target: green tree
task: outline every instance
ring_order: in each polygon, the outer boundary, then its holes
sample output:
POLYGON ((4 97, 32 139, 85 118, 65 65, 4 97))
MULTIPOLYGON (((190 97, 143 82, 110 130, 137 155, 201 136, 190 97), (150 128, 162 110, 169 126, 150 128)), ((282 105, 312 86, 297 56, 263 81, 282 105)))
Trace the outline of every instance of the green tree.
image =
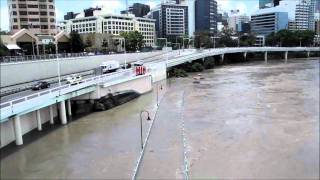
POLYGON ((126 51, 133 51, 140 50, 143 46, 145 43, 143 39, 143 35, 137 31, 133 31, 129 32, 121 32, 120 35, 121 36, 125 39, 126 43, 125 45, 126 47, 126 51))
POLYGON ((8 50, 2 42, 1 40, 0 42, 0 56, 6 56, 10 53, 9 52, 8 50))
POLYGON ((74 31, 73 30, 70 34, 70 40, 72 51, 73 53, 77 53, 85 51, 84 50, 84 46, 83 41, 82 41, 80 36, 78 32, 74 31))
POLYGON ((223 30, 222 30, 220 38, 218 42, 218 46, 223 47, 236 47, 238 43, 237 44, 237 40, 233 40, 232 37, 233 33, 232 29, 228 28, 223 28, 223 30))
POLYGON ((239 39, 240 37, 240 46, 253 46, 255 44, 256 38, 255 34, 249 33, 250 34, 246 34, 240 35, 239 39))
POLYGON ((200 32, 195 32, 194 35, 194 42, 195 48, 210 48, 212 45, 210 37, 210 33, 206 31, 198 31, 200 32))

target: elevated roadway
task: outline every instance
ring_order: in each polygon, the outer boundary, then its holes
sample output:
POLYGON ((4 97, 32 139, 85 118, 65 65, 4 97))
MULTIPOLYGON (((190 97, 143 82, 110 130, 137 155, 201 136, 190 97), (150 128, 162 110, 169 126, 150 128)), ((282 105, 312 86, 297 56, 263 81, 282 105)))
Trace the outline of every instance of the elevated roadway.
MULTIPOLYGON (((83 80, 83 83, 74 86, 68 85, 64 85, 53 87, 49 89, 17 98, 10 98, 0 104, 1 116, 0 122, 2 123, 8 121, 13 120, 16 142, 17 146, 22 144, 22 136, 20 124, 20 116, 33 111, 37 111, 37 116, 38 127, 41 127, 41 123, 40 114, 38 109, 48 106, 52 107, 51 103, 59 103, 60 115, 62 124, 67 124, 66 114, 66 110, 64 101, 67 101, 67 105, 70 112, 70 99, 89 93, 93 92, 103 85, 103 88, 107 88, 118 83, 123 83, 137 78, 134 74, 132 69, 128 69, 123 71, 119 72, 91 77, 83 80), (46 102, 50 100, 49 104, 46 102)), ((251 52, 257 52, 264 53, 264 58, 267 63, 269 52, 283 52, 286 61, 289 52, 305 52, 309 56, 310 52, 319 52, 319 48, 315 47, 311 48, 307 47, 295 47, 291 48, 281 47, 249 47, 245 48, 223 48, 195 51, 197 50, 187 50, 176 56, 169 58, 165 55, 160 59, 152 59, 146 64, 148 71, 146 76, 151 76, 153 81, 160 80, 167 77, 165 75, 168 68, 187 62, 189 62, 211 56, 221 56, 222 62, 225 54, 234 53, 243 53, 244 56, 251 52)), ((52 113, 50 107, 50 115, 52 113)))

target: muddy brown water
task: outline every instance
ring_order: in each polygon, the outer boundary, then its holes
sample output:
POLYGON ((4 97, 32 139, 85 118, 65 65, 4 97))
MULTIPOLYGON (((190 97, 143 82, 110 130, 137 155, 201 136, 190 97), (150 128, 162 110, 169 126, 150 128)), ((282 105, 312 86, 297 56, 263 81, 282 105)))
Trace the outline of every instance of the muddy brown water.
MULTIPOLYGON (((319 60, 301 60, 289 60, 287 64, 276 61, 271 61, 267 64, 260 62, 252 62, 221 67, 202 73, 204 78, 199 84, 193 84, 193 73, 187 78, 169 79, 160 83, 163 88, 158 91, 161 102, 156 116, 157 85, 154 86, 154 91, 125 104, 107 111, 92 113, 53 131, 1 159, 1 179, 130 179, 140 151, 140 137, 139 114, 142 109, 150 111, 151 117, 156 118, 141 166, 138 175, 138 179, 183 179, 184 161, 183 152, 187 153, 188 176, 192 179, 207 178, 272 179, 289 178, 304 179, 319 178, 319 60), (186 149, 183 145, 181 124, 185 122, 185 129, 186 149)), ((144 136, 151 122, 143 121, 144 136)))

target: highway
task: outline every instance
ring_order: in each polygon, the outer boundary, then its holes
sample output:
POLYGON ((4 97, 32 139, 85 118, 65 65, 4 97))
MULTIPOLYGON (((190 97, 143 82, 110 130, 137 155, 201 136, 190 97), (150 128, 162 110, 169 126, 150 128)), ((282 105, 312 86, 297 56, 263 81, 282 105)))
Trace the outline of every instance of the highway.
MULTIPOLYGON (((33 94, 34 93, 36 93, 48 90, 49 89, 44 89, 36 91, 30 90, 32 89, 26 89, 28 90, 23 90, 15 93, 3 96, 0 97, 1 104, 2 103, 3 103, 14 100, 15 99, 33 94)), ((166 58, 166 54, 161 54, 163 55, 158 55, 154 57, 146 58, 142 60, 144 63, 148 63, 153 62, 164 60, 166 58)), ((56 78, 50 78, 50 81, 54 81, 56 83, 51 83, 50 86, 50 88, 58 87, 59 85, 58 80, 58 76, 54 77, 56 78)), ((90 74, 86 73, 87 74, 85 77, 85 78, 89 78, 95 76, 95 71, 94 69, 92 70, 85 71, 87 72, 92 71, 92 73, 90 74)), ((63 79, 69 75, 63 75, 65 76, 61 77, 61 85, 65 85, 66 83, 67 82, 63 79)), ((24 84, 24 87, 30 87, 38 81, 38 80, 35 81, 30 83, 24 84)), ((177 54, 172 54, 170 51, 168 57, 168 58, 172 58, 177 56, 178 55, 179 57, 179 53, 177 54)), ((126 64, 125 63, 125 60, 123 59, 118 62, 122 65, 126 64)), ((126 63, 132 63, 135 61, 128 61, 126 63)), ((183 53, 183 50, 181 50, 181 53, 183 53)), ((80 73, 79 72, 80 75, 85 73, 80 73)))

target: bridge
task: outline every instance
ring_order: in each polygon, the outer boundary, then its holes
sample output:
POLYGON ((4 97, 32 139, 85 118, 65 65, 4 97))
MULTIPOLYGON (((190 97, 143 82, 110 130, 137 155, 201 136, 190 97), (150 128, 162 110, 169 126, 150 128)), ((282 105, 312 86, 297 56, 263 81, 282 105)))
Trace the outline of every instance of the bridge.
POLYGON ((244 59, 250 53, 264 53, 264 61, 268 62, 268 53, 273 52, 283 52, 285 61, 287 61, 289 52, 306 52, 307 57, 312 52, 319 52, 319 47, 313 47, 247 47, 245 48, 222 48, 202 50, 187 50, 181 51, 181 54, 176 55, 168 59, 164 56, 160 59, 153 60, 146 63, 147 69, 147 74, 142 76, 135 76, 133 69, 127 69, 119 72, 91 77, 83 80, 82 83, 75 85, 63 85, 55 87, 36 93, 31 94, 15 99, 10 99, 0 104, 1 116, 0 121, 2 129, 1 134, 1 148, 14 140, 18 146, 23 144, 23 135, 34 128, 36 128, 41 132, 43 123, 49 121, 52 125, 54 122, 54 116, 59 116, 62 124, 67 124, 67 115, 71 117, 71 100, 82 98, 83 99, 97 99, 103 96, 108 92, 116 92, 129 90, 137 92, 141 94, 152 90, 152 83, 166 78, 167 69, 184 63, 212 56, 220 56, 223 62, 225 54, 239 53, 243 53, 244 59), (139 88, 138 84, 142 84, 145 88, 139 88), (58 115, 54 109, 60 109, 58 115))

